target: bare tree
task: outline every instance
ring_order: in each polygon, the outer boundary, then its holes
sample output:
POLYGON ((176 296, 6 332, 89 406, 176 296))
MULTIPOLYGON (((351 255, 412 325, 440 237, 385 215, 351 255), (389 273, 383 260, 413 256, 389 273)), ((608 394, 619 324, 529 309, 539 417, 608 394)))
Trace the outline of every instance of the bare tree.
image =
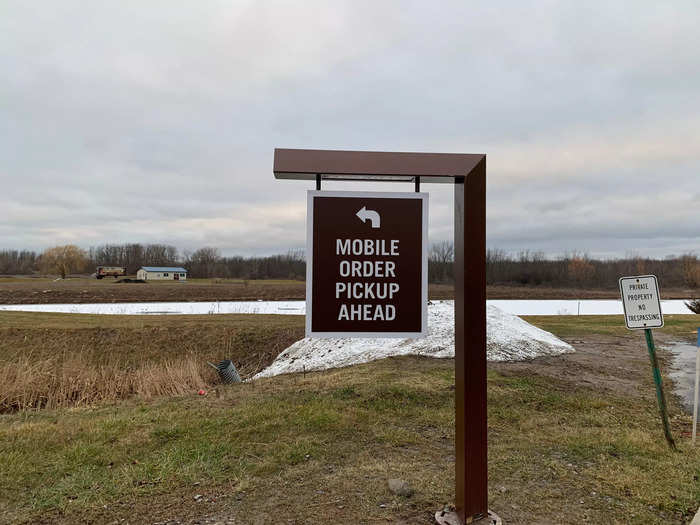
POLYGON ((83 271, 88 263, 87 255, 85 251, 74 245, 65 245, 63 246, 58 246, 48 249, 41 254, 39 261, 39 267, 43 273, 58 273, 63 279, 68 274, 83 271))
POLYGON ((287 255, 287 259, 291 261, 306 261, 305 250, 302 248, 292 249, 288 250, 287 255))
POLYGON ((431 244, 429 259, 442 263, 447 263, 453 261, 454 253, 454 247, 452 242, 444 240, 431 244))
POLYGON ((429 274, 429 280, 433 281, 444 282, 451 280, 452 272, 452 263, 454 259, 454 246, 452 242, 444 240, 431 244, 428 258, 430 263, 429 274))
POLYGON ((178 256, 176 248, 170 245, 160 244, 148 244, 145 248, 143 256, 144 258, 144 264, 155 266, 169 266, 177 263, 178 256))
POLYGON ((192 276, 207 278, 215 276, 217 264, 221 259, 220 253, 218 248, 210 247, 204 247, 197 250, 187 258, 186 263, 189 267, 190 272, 192 276))
POLYGON ((29 274, 35 269, 37 257, 36 253, 32 251, 22 250, 23 251, 13 250, 0 250, 0 274, 29 274))
POLYGON ((684 254, 680 259, 685 285, 692 288, 696 288, 700 283, 700 262, 696 256, 691 254, 684 254))
POLYGON ((586 254, 580 255, 575 254, 568 260, 567 272, 569 280, 579 286, 589 283, 595 272, 595 268, 586 254))

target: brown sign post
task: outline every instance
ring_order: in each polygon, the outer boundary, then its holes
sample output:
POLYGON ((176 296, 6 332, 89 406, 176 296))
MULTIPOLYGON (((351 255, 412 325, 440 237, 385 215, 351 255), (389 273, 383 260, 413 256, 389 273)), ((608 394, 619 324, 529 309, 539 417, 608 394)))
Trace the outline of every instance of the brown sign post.
MULTIPOLYGON (((456 409, 455 436, 456 459, 455 486, 456 520, 464 525, 488 517, 488 503, 486 381, 486 312, 485 261, 486 257, 485 224, 486 156, 481 154, 410 153, 285 149, 275 149, 273 172, 277 179, 316 180, 316 190, 321 190, 321 180, 380 181, 413 182, 417 192, 421 182, 450 183, 454 185, 455 305, 455 402, 456 409)), ((448 523, 449 517, 445 516, 443 522, 448 523)))
POLYGON ((427 209, 428 195, 423 193, 351 192, 309 191, 307 219, 307 282, 306 337, 421 337, 427 335, 427 209))

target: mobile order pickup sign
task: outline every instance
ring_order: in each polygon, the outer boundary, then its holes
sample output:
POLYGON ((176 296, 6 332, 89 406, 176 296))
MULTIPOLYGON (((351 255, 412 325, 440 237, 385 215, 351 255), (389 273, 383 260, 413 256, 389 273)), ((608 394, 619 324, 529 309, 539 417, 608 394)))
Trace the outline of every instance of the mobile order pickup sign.
POLYGON ((421 337, 427 335, 427 239, 428 193, 309 191, 307 197, 307 280, 306 337, 421 337))
POLYGON ((372 336, 413 337, 425 334, 427 327, 427 196, 419 194, 421 184, 446 183, 454 188, 454 239, 455 457, 454 468, 455 490, 455 511, 439 510, 434 517, 440 525, 473 523, 487 516, 497 518, 488 508, 486 312, 486 154, 476 154, 292 149, 275 148, 273 168, 275 179, 316 181, 316 190, 308 196, 307 273, 307 335, 325 337, 341 335, 352 337, 372 336), (323 181, 350 181, 414 183, 415 193, 344 193, 320 192, 323 181))

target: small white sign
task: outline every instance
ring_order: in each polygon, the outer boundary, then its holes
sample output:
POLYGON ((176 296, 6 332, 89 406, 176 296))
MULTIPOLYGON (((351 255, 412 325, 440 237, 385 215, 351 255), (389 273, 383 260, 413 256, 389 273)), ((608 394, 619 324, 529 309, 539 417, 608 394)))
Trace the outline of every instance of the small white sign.
POLYGON ((656 276, 651 275, 623 277, 618 280, 624 309, 626 328, 631 329, 661 328, 664 324, 661 309, 659 289, 656 276))

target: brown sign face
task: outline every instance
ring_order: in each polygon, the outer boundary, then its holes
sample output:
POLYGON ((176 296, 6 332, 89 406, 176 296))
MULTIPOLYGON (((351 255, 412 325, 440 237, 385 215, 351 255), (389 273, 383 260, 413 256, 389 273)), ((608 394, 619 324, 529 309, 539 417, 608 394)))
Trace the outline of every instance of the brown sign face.
POLYGON ((309 191, 308 195, 307 238, 307 337, 419 337, 427 334, 427 194, 419 193, 335 192, 309 191))

